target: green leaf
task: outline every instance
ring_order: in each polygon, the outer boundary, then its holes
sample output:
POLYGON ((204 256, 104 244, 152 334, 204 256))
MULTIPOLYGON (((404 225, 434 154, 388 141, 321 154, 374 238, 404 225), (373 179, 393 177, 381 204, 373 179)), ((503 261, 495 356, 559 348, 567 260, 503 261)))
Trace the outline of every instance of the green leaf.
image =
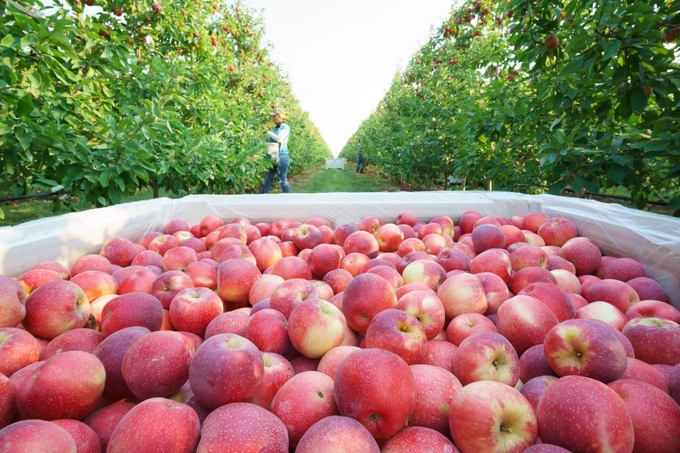
POLYGON ((648 101, 648 97, 641 86, 635 86, 631 91, 630 97, 632 109, 637 113, 642 113, 645 109, 648 101))
POLYGON ((20 117, 26 117, 30 115, 33 111, 35 107, 34 108, 33 100, 32 96, 26 95, 17 102, 16 115, 20 117))
POLYGON ((105 188, 109 186, 110 179, 113 173, 111 169, 109 168, 108 168, 102 172, 99 177, 99 182, 101 186, 105 188))
POLYGON ((621 45, 621 41, 617 40, 612 41, 604 42, 603 41, 602 46, 604 48, 604 52, 603 59, 608 60, 613 56, 617 54, 621 45))
POLYGON ((34 134, 32 131, 22 128, 17 128, 15 131, 15 137, 19 142, 22 148, 26 151, 28 151, 34 138, 34 134))

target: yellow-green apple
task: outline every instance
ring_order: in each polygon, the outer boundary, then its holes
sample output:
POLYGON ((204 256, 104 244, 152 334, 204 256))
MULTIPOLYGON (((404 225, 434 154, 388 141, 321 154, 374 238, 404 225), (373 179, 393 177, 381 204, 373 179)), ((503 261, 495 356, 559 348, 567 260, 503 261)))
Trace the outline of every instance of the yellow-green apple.
POLYGON ((228 403, 248 401, 254 396, 262 380, 264 369, 262 354, 252 342, 239 335, 228 333, 215 335, 205 340, 195 353, 190 365, 189 376, 191 388, 197 401, 202 405, 210 409, 215 409, 228 403))
POLYGON ((522 219, 522 224, 521 228, 537 233, 541 225, 550 219, 550 216, 544 213, 536 211, 534 211, 524 215, 522 219))
POLYGON ((575 319, 597 319, 603 321, 620 331, 624 327, 628 320, 625 314, 613 305, 607 302, 601 301, 594 301, 579 309, 575 313, 575 319))
POLYGON ((322 279, 328 272, 339 269, 343 258, 345 257, 344 251, 341 247, 334 244, 321 243, 312 248, 307 259, 310 269, 314 278, 318 279, 322 279))
POLYGON ((450 246, 445 246, 437 253, 437 263, 441 265, 446 272, 453 270, 458 270, 469 271, 471 260, 468 254, 459 249, 454 248, 450 246))
POLYGON ((190 332, 203 337, 208 324, 215 318, 224 312, 224 306, 219 296, 212 290, 208 288, 199 287, 197 288, 187 288, 178 292, 172 300, 169 307, 169 315, 173 326, 177 330, 190 332))
POLYGON ((67 331, 59 335, 50 341, 41 351, 40 356, 40 360, 45 360, 56 354, 67 351, 76 350, 92 353, 95 349, 105 338, 102 333, 93 329, 92 328, 78 328, 67 331))
POLYGON ((281 260, 277 261, 270 269, 270 273, 281 276, 286 280, 294 278, 298 278, 310 280, 313 278, 310 266, 307 261, 297 256, 284 256, 281 260))
POLYGON ((207 339, 215 335, 223 333, 233 333, 241 336, 245 336, 246 329, 249 318, 249 309, 245 307, 241 309, 238 309, 223 313, 212 320, 208 325, 203 339, 207 339))
POLYGON ((353 276, 347 269, 339 268, 330 271, 324 275, 322 280, 330 286, 334 294, 337 294, 343 291, 352 279, 353 276))
POLYGON ((30 420, 21 420, 7 426, 0 430, 0 451, 13 452, 50 452, 77 453, 77 448, 75 441, 68 431, 61 427, 49 421, 32 419, 30 420))
POLYGON ((238 308, 247 305, 249 292, 254 283, 263 275, 254 263, 246 259, 238 258, 233 258, 220 263, 217 273, 217 292, 225 304, 225 308, 238 308))
POLYGON ((639 317, 656 317, 670 320, 677 323, 680 323, 680 311, 669 303, 658 300, 642 300, 634 304, 625 312, 625 315, 628 320, 639 317))
POLYGON ((379 245, 378 241, 373 234, 361 229, 350 234, 343 243, 342 247, 347 255, 351 253, 360 253, 374 259, 379 253, 379 245))
POLYGON ((642 317, 629 320, 621 331, 628 339, 632 345, 635 353, 635 357, 650 364, 665 364, 674 366, 680 362, 680 324, 666 319, 653 317, 642 317))
POLYGON ((58 419, 51 422, 67 430, 76 443, 77 451, 79 453, 101 453, 101 445, 98 437, 94 430, 82 421, 70 419, 58 419))
POLYGON ((397 254, 403 257, 411 252, 418 251, 423 252, 427 249, 424 243, 420 238, 414 237, 409 238, 405 238, 399 245, 397 249, 397 254))
POLYGON ((135 245, 131 240, 123 237, 114 236, 105 241, 100 251, 100 255, 105 256, 111 264, 123 267, 129 266, 137 252, 135 245))
POLYGON ((16 404, 16 386, 8 377, 1 373, 0 374, 0 430, 13 422, 17 411, 16 404))
POLYGON ((95 349, 92 354, 98 358, 104 366, 106 373, 106 380, 103 395, 112 400, 117 400, 128 397, 133 395, 130 389, 124 379, 122 371, 122 362, 127 350, 136 340, 151 332, 147 328, 139 326, 130 326, 122 329, 106 337, 95 349))
POLYGON ((645 382, 654 386, 666 393, 669 394, 670 392, 668 380, 661 370, 641 360, 632 357, 628 357, 626 371, 621 379, 633 379, 645 382))
POLYGON ((162 234, 154 238, 148 243, 147 249, 154 251, 158 253, 163 257, 167 251, 175 247, 179 246, 179 240, 174 236, 170 234, 162 234))
POLYGON ((180 245, 169 250, 162 256, 164 272, 175 270, 183 271, 192 263, 198 261, 198 253, 192 248, 182 245, 180 245))
POLYGON ((322 451, 332 451, 338 453, 380 453, 381 451, 375 439, 364 426, 353 418, 336 415, 332 415, 319 420, 308 429, 299 441, 295 453, 316 453, 322 451))
POLYGON ((369 324, 378 313, 386 309, 393 308, 397 305, 397 300, 394 288, 386 279, 374 274, 361 274, 354 277, 347 286, 343 292, 342 301, 342 309, 348 326, 357 332, 362 334, 366 333, 369 324))
POLYGON ((271 412, 255 404, 244 402, 237 402, 219 407, 212 411, 206 418, 201 427, 200 438, 196 453, 206 453, 216 451, 221 451, 227 446, 232 446, 242 453, 257 453, 261 452, 280 453, 289 453, 289 441, 287 428, 283 422, 271 412))
POLYGON ((365 348, 351 353, 341 362, 336 371, 334 382, 334 391, 339 414, 358 420, 375 438, 388 438, 404 427, 416 404, 416 385, 409 365, 401 358, 392 352, 378 348, 365 348))
POLYGON ((23 327, 29 332, 35 336, 49 340, 70 329, 83 327, 87 324, 90 313, 90 304, 84 291, 76 284, 66 280, 61 279, 44 284, 27 296, 25 303, 26 314, 22 322, 23 327))
POLYGON ((560 376, 577 375, 587 377, 607 383, 622 378, 627 365, 627 357, 625 349, 615 333, 615 329, 602 321, 591 319, 574 319, 561 322, 550 330, 545 337, 544 343, 544 350, 546 358, 552 369, 560 376))
POLYGON ((531 266, 535 266, 547 268, 549 259, 547 253, 542 248, 535 245, 527 244, 520 247, 516 247, 511 251, 509 253, 512 269, 515 271, 531 266))
POLYGON ((449 425, 449 407, 453 398, 462 387, 460 381, 451 373, 437 366, 426 364, 412 364, 410 366, 416 385, 416 405, 409 419, 409 426, 417 426, 429 428, 448 435, 449 425))
POLYGON ((124 452, 165 451, 194 452, 199 442, 201 426, 199 418, 195 410, 186 404, 161 397, 153 397, 140 402, 123 416, 112 433, 108 443, 107 452, 111 453, 124 452))
POLYGON ((398 250, 399 246, 404 239, 404 235, 401 229, 394 223, 385 223, 380 225, 374 235, 377 241, 381 252, 394 252, 398 250))
POLYGON ((41 352, 41 347, 36 338, 24 329, 16 327, 2 327, 0 330, 0 373, 8 377, 17 371, 39 360, 41 352))
POLYGON ((281 420, 287 428, 290 447, 296 447, 300 439, 312 425, 323 418, 334 415, 338 415, 338 409, 335 401, 334 390, 334 381, 330 376, 318 371, 306 371, 295 375, 283 384, 272 400, 271 407, 271 412, 281 420))
POLYGON ((569 240, 578 236, 578 231, 574 222, 567 218, 558 216, 551 218, 540 226, 536 233, 544 239, 546 245, 561 246, 569 240))
POLYGON ((445 453, 459 453, 460 451, 444 434, 426 427, 416 426, 409 426, 404 428, 386 441, 381 449, 381 453, 415 453, 423 451, 423 446, 426 446, 434 451, 445 453))
POLYGON ((560 247, 560 256, 573 263, 576 269, 576 275, 593 274, 598 268, 602 258, 602 253, 598 246, 589 238, 582 236, 570 239, 560 247))
POLYGON ((434 338, 443 330, 446 319, 445 311, 442 302, 432 290, 418 290, 408 292, 398 299, 396 308, 412 315, 419 321, 423 328, 427 339, 429 340, 434 338))
POLYGON ((602 279, 589 286, 584 297, 590 302, 599 301, 604 301, 613 305, 624 313, 633 305, 640 301, 639 295, 632 287, 623 281, 612 279, 602 279))
POLYGON ((637 277, 625 282, 629 285, 637 292, 641 300, 657 300, 671 304, 671 300, 666 291, 657 281, 649 277, 637 277))
POLYGON ((192 263, 186 268, 184 272, 191 280, 194 287, 198 287, 207 288, 213 290, 217 289, 217 268, 203 261, 197 261, 199 262, 192 263))
POLYGON ((17 389, 17 408, 23 419, 35 419, 52 420, 66 418, 81 419, 90 413, 97 405, 104 389, 106 377, 105 369, 101 361, 94 355, 83 351, 67 351, 55 355, 45 361, 23 380, 17 389))
POLYGON ((350 354, 350 353, 360 349, 358 346, 348 345, 342 345, 331 348, 320 359, 317 367, 317 371, 324 373, 334 379, 337 368, 342 360, 350 354))
POLYGON ((479 332, 471 335, 461 342, 454 358, 453 367, 454 373, 461 383, 465 386, 471 383, 484 380, 502 383, 512 387, 516 385, 519 379, 519 358, 511 343, 504 337, 496 332, 479 332))
POLYGON ((519 453, 536 442, 538 434, 538 427, 536 415, 528 400, 517 390, 507 385, 493 381, 478 381, 466 385, 456 393, 451 403, 449 417, 450 432, 455 444, 462 452, 519 453))
POLYGON ((487 309, 484 313, 488 315, 496 313, 499 307, 508 299, 513 296, 504 280, 493 272, 480 272, 475 275, 479 280, 484 290, 488 304, 487 309))
POLYGON ((248 246, 256 261, 258 268, 263 272, 283 257, 281 249, 277 243, 269 237, 264 236, 251 242, 248 246))
POLYGON ((559 322, 574 318, 576 312, 572 299, 567 292, 555 284, 547 282, 535 282, 524 287, 517 295, 524 295, 534 297, 549 307, 557 317, 559 322))
POLYGON ((343 246, 346 239, 349 235, 359 230, 358 224, 352 223, 346 223, 341 225, 340 225, 334 229, 334 243, 338 245, 343 246))
POLYGON ((22 321, 26 313, 25 306, 26 295, 22 286, 15 280, 9 277, 0 275, 0 327, 15 327, 22 321))
POLYGON ((496 248, 504 249, 506 244, 506 240, 500 226, 489 223, 482 224, 475 226, 471 233, 472 242, 476 253, 481 253, 489 249, 496 248))
POLYGON ((113 267, 110 261, 104 256, 96 254, 85 254, 76 259, 76 261, 71 265, 70 272, 70 276, 72 277, 84 271, 92 270, 96 270, 112 274, 113 272, 113 267))
POLYGON ((264 373, 262 380, 250 402, 258 405, 270 411, 272 401, 274 397, 283 384, 295 375, 293 367, 289 360, 279 354, 271 352, 263 352, 264 373))
POLYGON ((116 270, 112 275, 118 282, 118 295, 136 292, 142 292, 151 294, 153 291, 153 284, 156 278, 162 274, 162 269, 158 269, 158 273, 155 272, 151 266, 128 266, 116 270))
POLYGON ((556 286, 556 279, 548 269, 537 266, 529 266, 514 272, 513 273, 508 285, 511 292, 518 295, 524 288, 534 283, 548 283, 556 286))
POLYGON ((157 331, 142 336, 134 341, 126 350, 121 365, 121 369, 124 380, 134 395, 141 400, 156 397, 169 397, 178 392, 187 380, 189 373, 189 365, 194 354, 194 347, 183 334, 173 331, 157 331))
POLYGON ((485 313, 488 307, 488 303, 484 289, 480 281, 475 275, 463 272, 460 272, 450 276, 442 282, 437 291, 437 295, 444 306, 447 318, 451 319, 460 314, 467 313, 485 313))
POLYGON ((463 313, 456 316, 448 322, 446 329, 446 337, 448 341, 458 347, 464 339, 477 332, 497 332, 497 326, 486 316, 479 313, 463 313))
POLYGON ((437 366, 453 374, 453 359, 457 350, 457 346, 446 340, 440 339, 429 340, 424 347, 422 363, 437 366))
POLYGON ((620 396, 624 403, 632 420, 634 431, 634 451, 638 452, 671 453, 680 451, 680 408, 668 394, 648 383, 636 380, 626 379, 620 379, 607 385, 620 396))
POLYGON ((101 408, 97 409, 82 420, 95 431, 99 440, 101 447, 101 451, 105 452, 107 448, 112 432, 125 414, 135 407, 136 403, 121 400, 101 408))
POLYGON ((102 312, 101 329, 102 333, 107 337, 113 333, 126 327, 137 326, 145 327, 151 331, 155 331, 160 330, 163 323, 163 308, 159 300, 151 294, 138 292, 134 292, 118 296, 106 304, 102 312))
POLYGON ((287 329, 291 344, 303 355, 309 358, 320 358, 329 350, 343 343, 347 324, 344 313, 337 307, 331 303, 322 299, 306 299, 295 305, 288 317, 287 329))
POLYGON ((529 348, 521 354, 519 359, 520 373, 520 381, 525 383, 535 377, 545 375, 558 377, 557 373, 552 369, 546 358, 543 344, 537 344, 529 348))
POLYGON ((538 375, 523 383, 520 389, 520 393, 527 399, 536 412, 537 407, 541 397, 547 388, 559 379, 558 377, 551 375, 538 375))
POLYGON ((62 276, 56 271, 49 269, 32 269, 27 271, 20 276, 16 280, 21 286, 27 296, 44 284, 55 281, 63 280, 62 276))
POLYGON ((404 284, 419 282, 426 284, 429 287, 436 290, 446 278, 446 271, 437 261, 430 259, 424 259, 411 262, 403 269, 402 274, 404 284))
POLYGON ((498 309, 495 324, 498 332, 509 340, 515 349, 518 355, 522 355, 527 349, 538 344, 542 344, 548 331, 558 324, 558 319, 550 307, 534 297, 526 295, 516 295, 505 301, 498 309))
POLYGON ((367 348, 379 348, 391 351, 396 354, 409 364, 419 363, 422 359, 423 349, 427 339, 424 329, 415 316, 396 308, 388 308, 376 314, 368 326, 365 335, 365 344, 367 348))
POLYGON ((507 251, 501 248, 491 248, 478 253, 470 262, 470 272, 473 274, 477 274, 483 272, 491 272, 496 274, 503 279, 506 284, 509 284, 513 275, 512 266, 509 254, 507 251))
POLYGON ((280 311, 286 318, 290 315, 295 306, 305 300, 319 298, 319 294, 316 288, 310 279, 298 278, 291 278, 278 285, 274 291, 270 294, 270 308, 280 311))
POLYGON ((539 426, 539 434, 543 442, 558 445, 572 451, 615 452, 632 452, 634 445, 634 426, 625 404, 616 392, 600 381, 586 377, 573 375, 562 377, 548 387, 541 398, 536 412, 539 426))
POLYGON ((288 351, 291 346, 291 342, 289 336, 289 327, 286 318, 280 311, 269 308, 264 308, 253 313, 252 311, 247 323, 243 336, 250 341, 262 352, 272 352, 283 355, 288 351))
POLYGON ((100 296, 108 294, 118 294, 119 287, 118 283, 111 274, 102 271, 92 270, 79 273, 70 279, 71 282, 76 284, 81 287, 85 293, 90 303, 100 296))

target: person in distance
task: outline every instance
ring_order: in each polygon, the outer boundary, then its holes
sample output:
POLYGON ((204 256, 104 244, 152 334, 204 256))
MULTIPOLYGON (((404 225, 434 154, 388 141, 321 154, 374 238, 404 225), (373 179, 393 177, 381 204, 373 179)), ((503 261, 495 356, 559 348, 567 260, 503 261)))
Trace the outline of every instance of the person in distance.
POLYGON ((275 125, 274 129, 266 132, 269 155, 274 164, 266 174, 262 189, 262 193, 269 193, 274 176, 278 175, 280 185, 283 193, 291 193, 291 189, 287 177, 287 173, 290 163, 290 158, 288 146, 288 141, 290 133, 290 126, 285 122, 286 112, 280 108, 275 108, 270 114, 275 125))

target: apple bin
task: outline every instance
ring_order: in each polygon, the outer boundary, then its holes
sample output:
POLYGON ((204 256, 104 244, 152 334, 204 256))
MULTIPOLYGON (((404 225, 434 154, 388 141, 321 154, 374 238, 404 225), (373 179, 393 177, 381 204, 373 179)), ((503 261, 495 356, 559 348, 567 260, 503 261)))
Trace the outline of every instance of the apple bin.
MULTIPOLYGON (((25 449, 41 449, 45 438, 94 451, 208 451, 219 445, 241 451, 415 451, 426 445, 435 451, 616 451, 680 452, 680 219, 589 200, 500 192, 459 192, 203 195, 142 201, 47 218, 0 229, 0 321, 22 319, 0 327, 0 452, 13 442, 25 449), (183 265, 179 241, 145 257, 147 266, 116 265, 103 248, 113 237, 138 243, 172 224, 206 242, 198 225, 207 217, 271 226, 280 219, 302 223, 285 238, 296 245, 282 256, 297 256, 305 271, 245 260, 252 239, 245 236, 225 245, 213 262, 219 275, 215 288, 201 288, 183 265), (322 220, 337 237, 342 228, 372 218, 373 225, 353 229, 375 238, 384 226, 384 252, 330 246, 313 242, 303 231, 310 219, 322 220), (446 265, 437 252, 454 248, 462 232, 447 237, 429 220, 445 217, 461 228, 463 213, 478 212, 463 241, 474 252, 465 257, 447 256, 446 265), (405 213, 418 220, 414 235, 423 245, 410 262, 399 262, 398 245, 407 241, 397 219, 405 213), (72 273, 19 291, 16 282, 42 262, 72 273), (666 298, 659 303, 642 299, 623 276, 643 272, 654 284, 666 298), (532 267, 529 247, 512 246, 502 224, 514 225, 522 238, 541 253, 541 264, 532 267), (359 260, 340 284, 324 278, 355 250, 359 260), (23 291, 22 308, 3 308, 4 300, 23 291), (111 276, 126 269, 138 279, 122 288, 121 278, 111 276), (593 242, 563 247, 575 234, 593 242), (621 259, 619 269, 602 270, 613 257, 621 259), (50 311, 58 302, 73 307, 68 313, 50 311), (557 284, 555 269, 574 274, 557 284), (330 447, 325 439, 337 433, 344 440, 330 447), (89 255, 97 270, 86 269, 81 258, 89 255), (579 297, 564 289, 578 280, 579 297), (501 263, 476 258, 496 253, 501 263), (87 282, 87 272, 97 272, 97 284, 87 282), (199 304, 209 307, 198 314, 191 309, 199 304), (141 275, 154 268, 154 278, 141 275), (532 214, 540 224, 528 225, 532 214)), ((137 246, 135 256, 149 246, 137 246)))

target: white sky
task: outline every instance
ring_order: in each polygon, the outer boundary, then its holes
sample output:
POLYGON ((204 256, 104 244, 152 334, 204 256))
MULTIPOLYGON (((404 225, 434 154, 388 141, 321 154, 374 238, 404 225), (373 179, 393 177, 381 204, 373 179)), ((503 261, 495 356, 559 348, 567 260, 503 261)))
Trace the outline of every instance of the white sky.
POLYGON ((289 77, 294 94, 299 101, 301 108, 307 112, 336 156, 359 126, 375 109, 388 90, 397 70, 403 70, 415 52, 427 42, 433 29, 439 27, 448 16, 455 0, 311 0, 246 0, 245 4, 262 13, 266 32, 263 42, 271 44, 271 56, 289 77))

